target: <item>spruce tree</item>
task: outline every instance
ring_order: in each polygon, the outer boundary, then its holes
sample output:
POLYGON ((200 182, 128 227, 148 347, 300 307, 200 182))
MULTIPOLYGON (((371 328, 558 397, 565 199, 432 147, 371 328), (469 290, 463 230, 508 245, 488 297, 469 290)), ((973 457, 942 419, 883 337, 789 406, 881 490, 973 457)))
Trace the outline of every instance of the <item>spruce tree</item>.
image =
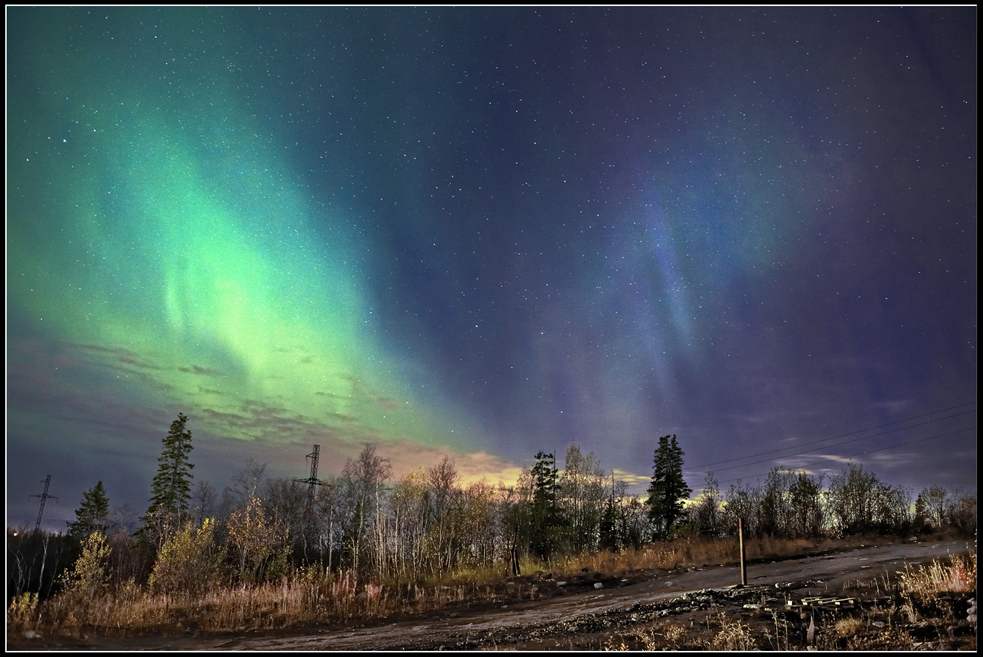
POLYGON ((530 543, 531 550, 541 559, 548 561, 558 546, 562 523, 557 505, 558 473, 553 454, 540 452, 536 454, 536 464, 532 467, 531 472, 534 485, 531 514, 533 533, 530 543))
POLYGON ((158 471, 152 482, 152 495, 147 512, 142 520, 146 523, 152 518, 167 516, 177 525, 187 518, 191 492, 190 487, 191 469, 195 466, 189 462, 188 456, 193 447, 191 443, 192 434, 186 427, 187 417, 179 412, 178 419, 172 422, 169 433, 162 441, 162 451, 158 461, 158 471))
POLYGON ((649 515, 653 526, 653 534, 655 538, 667 538, 679 518, 683 516, 683 501, 692 493, 682 476, 683 451, 679 447, 675 435, 659 437, 659 446, 655 452, 652 481, 648 490, 649 515))
POLYGON ((622 532, 623 520, 621 510, 613 495, 609 497, 599 523, 600 545, 602 549, 610 550, 614 552, 620 552, 624 542, 622 532))
POLYGON ((80 507, 75 511, 77 522, 68 522, 68 535, 81 541, 85 539, 95 531, 105 532, 109 508, 109 502, 101 480, 94 487, 84 492, 80 507))

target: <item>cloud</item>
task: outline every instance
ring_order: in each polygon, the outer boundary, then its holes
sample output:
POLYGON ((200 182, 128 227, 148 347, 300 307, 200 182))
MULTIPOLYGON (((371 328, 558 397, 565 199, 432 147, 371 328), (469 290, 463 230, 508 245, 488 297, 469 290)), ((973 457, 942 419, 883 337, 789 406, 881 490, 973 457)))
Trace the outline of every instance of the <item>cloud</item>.
POLYGON ((630 487, 637 487, 643 485, 647 486, 651 480, 651 475, 640 475, 616 468, 613 468, 613 477, 618 481, 623 481, 630 487))
POLYGON ((884 409, 891 413, 901 413, 911 406, 912 400, 905 399, 905 400, 886 401, 873 403, 873 407, 884 409))
POLYGON ((224 377, 225 374, 217 370, 197 365, 192 365, 191 367, 179 366, 178 370, 185 373, 213 377, 224 377))

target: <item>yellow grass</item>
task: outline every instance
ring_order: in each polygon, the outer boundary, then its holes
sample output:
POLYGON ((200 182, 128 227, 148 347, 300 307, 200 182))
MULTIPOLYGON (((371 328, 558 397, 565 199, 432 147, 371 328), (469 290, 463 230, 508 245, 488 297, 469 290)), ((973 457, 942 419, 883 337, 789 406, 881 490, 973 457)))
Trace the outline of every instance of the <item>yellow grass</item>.
POLYGON ((312 569, 300 572, 295 578, 257 585, 214 588, 195 598, 150 593, 129 582, 117 591, 81 599, 70 595, 59 595, 41 605, 34 624, 30 623, 34 609, 26 599, 16 599, 7 612, 8 630, 23 631, 41 628, 58 628, 59 634, 77 635, 87 628, 110 633, 114 630, 143 631, 162 629, 221 631, 280 628, 311 622, 339 622, 355 618, 385 617, 395 613, 418 612, 438 608, 466 599, 465 586, 412 586, 401 595, 374 582, 359 583, 351 573, 332 574, 312 569))
POLYGON ((755 650, 757 646, 749 626, 740 620, 730 621, 722 612, 718 618, 721 628, 717 634, 710 640, 706 644, 707 649, 715 651, 755 650))
POLYGON ((908 566, 899 576, 899 589, 904 594, 919 594, 923 596, 929 596, 944 592, 951 592, 962 593, 975 591, 977 574, 977 556, 975 551, 968 556, 952 555, 948 564, 942 563, 937 560, 926 566, 920 566, 914 569, 908 566))
MULTIPOLYGON (((503 597, 534 598, 533 583, 523 578, 507 586, 502 566, 479 569, 466 569, 438 578, 393 579, 382 582, 357 580, 351 572, 329 573, 322 567, 301 568, 289 577, 259 585, 214 586, 196 597, 154 594, 130 581, 116 588, 85 596, 62 594, 42 603, 30 597, 15 597, 7 611, 8 631, 75 634, 90 630, 110 632, 169 630, 194 631, 233 631, 280 628, 313 623, 339 623, 355 618, 374 618, 429 611, 467 600, 497 601, 503 597)), ((651 544, 642 549, 562 558, 549 565, 531 561, 522 562, 523 574, 550 573, 556 578, 575 577, 584 572, 615 578, 639 571, 735 564, 738 559, 736 541, 681 538, 670 542, 651 544)), ((904 592, 963 591, 975 589, 976 554, 966 557, 954 557, 949 564, 934 563, 930 566, 906 570, 899 579, 904 592)), ((811 545, 807 542, 762 538, 749 541, 746 548, 748 559, 796 555, 811 545)), ((741 644, 741 627, 721 618, 721 629, 713 645, 741 644)), ((651 636, 671 646, 680 644, 679 629, 667 626, 651 636)), ((849 631, 843 626, 835 634, 842 636, 849 631)))
MULTIPOLYGON (((584 569, 608 576, 624 576, 635 571, 656 569, 669 570, 684 567, 697 567, 732 564, 739 562, 737 539, 712 540, 688 537, 667 542, 650 544, 639 550, 630 549, 617 553, 606 551, 590 555, 584 555, 562 558, 551 566, 537 563, 537 569, 548 570, 554 574, 566 576, 575 575, 584 569)), ((797 555, 814 544, 802 539, 775 539, 765 537, 752 539, 746 542, 745 551, 747 560, 769 557, 773 558, 797 555)))

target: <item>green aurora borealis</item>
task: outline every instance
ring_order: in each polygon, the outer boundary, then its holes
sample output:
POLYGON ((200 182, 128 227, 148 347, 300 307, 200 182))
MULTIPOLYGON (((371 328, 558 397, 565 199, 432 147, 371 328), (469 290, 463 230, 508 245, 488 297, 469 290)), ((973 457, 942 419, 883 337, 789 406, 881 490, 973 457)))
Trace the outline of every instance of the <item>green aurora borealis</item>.
MULTIPOLYGON (((483 8, 9 8, 7 12, 7 423, 8 489, 25 493, 7 518, 31 518, 36 483, 50 473, 64 503, 51 522, 62 522, 83 490, 104 479, 111 499, 141 512, 163 434, 178 411, 189 415, 199 476, 221 488, 248 457, 271 464, 271 476, 307 476, 305 454, 321 443, 323 472, 335 473, 369 441, 394 463, 396 476, 452 455, 465 478, 510 478, 540 449, 558 452, 577 441, 630 482, 644 481, 657 435, 677 432, 693 467, 884 423, 975 399, 975 34, 962 11, 834 10, 695 9, 483 8)), ((975 470, 953 474, 897 436, 870 446, 891 456, 867 462, 886 479, 916 486, 924 471, 975 487, 975 470)), ((953 454, 975 456, 975 426, 952 442, 953 454)), ((829 449, 835 468, 850 455, 829 449)))
MULTIPOLYGON (((9 152, 29 154, 9 168, 8 221, 8 304, 15 309, 9 360, 38 358, 30 346, 57 341, 63 361, 57 378, 44 382, 48 395, 89 396, 81 415, 98 415, 102 397, 125 400, 150 416, 180 408, 192 415, 195 434, 302 444, 291 457, 303 471, 303 448, 337 433, 352 443, 412 440, 455 448, 466 446, 438 416, 420 414, 407 394, 410 386, 387 364, 376 343, 372 303, 361 281, 362 246, 341 214, 320 204, 303 185, 278 146, 285 135, 272 133, 245 108, 231 82, 220 86, 214 69, 228 70, 230 57, 216 40, 194 54, 193 63, 170 55, 195 48, 198 12, 187 11, 183 19, 169 21, 168 48, 152 49, 158 33, 143 38, 137 55, 124 47, 90 51, 68 13, 54 13, 18 34, 19 42, 42 41, 51 30, 75 36, 61 49, 45 49, 11 84, 13 95, 30 100, 9 112, 9 152), (161 75, 147 76, 148 62, 161 75)), ((12 405, 13 423, 39 424, 38 409, 12 405)), ((136 28, 141 12, 123 13, 122 32, 136 28)), ((131 437, 117 436, 112 442, 125 451, 131 437)), ((149 454, 157 447, 150 442, 137 450, 149 454)))

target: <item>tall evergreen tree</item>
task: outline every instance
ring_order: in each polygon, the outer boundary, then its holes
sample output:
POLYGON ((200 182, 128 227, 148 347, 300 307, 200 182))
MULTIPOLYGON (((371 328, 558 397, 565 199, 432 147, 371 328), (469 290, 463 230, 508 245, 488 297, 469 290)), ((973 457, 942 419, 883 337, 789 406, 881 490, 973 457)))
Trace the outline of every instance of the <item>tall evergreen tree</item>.
POLYGON ((177 525, 187 518, 191 494, 190 481, 193 476, 190 471, 194 466, 189 460, 188 456, 193 447, 191 443, 192 434, 186 427, 187 417, 179 412, 178 419, 172 422, 169 433, 162 441, 162 451, 158 461, 158 471, 152 482, 152 495, 147 512, 143 519, 145 523, 152 518, 167 514, 177 525))
POLYGON ((539 452, 536 456, 536 462, 531 471, 534 486, 533 493, 531 515, 532 536, 530 538, 530 548, 541 559, 548 560, 558 546, 562 523, 557 503, 558 481, 558 471, 555 465, 554 454, 539 452))
POLYGON ((675 434, 659 438, 659 446, 655 452, 653 474, 648 493, 649 516, 652 522, 654 538, 664 538, 668 536, 676 522, 683 514, 683 502, 692 492, 682 476, 683 451, 679 448, 675 434))
POLYGON ((105 532, 109 510, 109 502, 101 480, 94 487, 84 492, 80 507, 75 511, 77 522, 68 522, 68 535, 81 541, 85 539, 95 531, 105 532))
POLYGON ((613 495, 609 497, 600 520, 599 531, 599 544, 602 549, 610 550, 614 552, 619 552, 623 545, 623 538, 622 534, 623 520, 621 510, 613 495))

